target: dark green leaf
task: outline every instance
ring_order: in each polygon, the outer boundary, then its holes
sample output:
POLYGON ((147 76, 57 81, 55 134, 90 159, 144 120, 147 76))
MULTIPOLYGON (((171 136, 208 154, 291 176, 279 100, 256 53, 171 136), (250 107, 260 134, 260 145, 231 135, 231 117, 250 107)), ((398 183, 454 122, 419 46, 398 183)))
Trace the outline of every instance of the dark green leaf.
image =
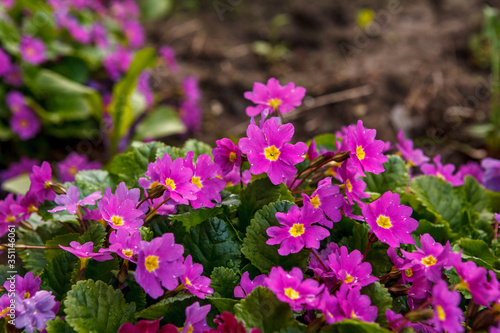
POLYGON ((485 242, 481 240, 471 239, 461 239, 454 244, 459 247, 454 249, 456 250, 463 249, 462 256, 463 260, 471 260, 475 262, 480 266, 482 266, 488 269, 493 269, 498 268, 499 261, 491 251, 488 246, 485 242))
POLYGON ((102 247, 104 240, 106 236, 106 232, 104 228, 101 224, 92 224, 83 235, 79 237, 78 242, 83 245, 84 244, 88 242, 93 242, 94 244, 94 252, 95 252, 102 247))
POLYGON ((53 320, 47 321, 47 325, 46 329, 47 333, 76 333, 70 325, 65 321, 63 321, 60 317, 57 317, 53 320))
POLYGON ((214 290, 214 294, 217 293, 221 297, 230 298, 234 297, 234 287, 238 285, 240 281, 240 276, 233 270, 226 267, 218 267, 214 268, 210 277, 211 281, 210 285, 214 290))
POLYGON ((376 322, 383 326, 388 323, 385 313, 386 309, 391 309, 393 300, 387 289, 383 286, 377 281, 362 288, 361 293, 370 297, 371 303, 372 306, 376 306, 378 309, 378 313, 377 317, 376 322))
MULTIPOLYGON (((175 319, 175 314, 178 314, 178 318, 184 318, 185 314, 185 308, 191 304, 193 300, 194 296, 186 294, 178 294, 178 295, 161 300, 136 314, 136 318, 141 318, 149 320, 155 320, 161 317, 169 316, 169 318, 174 317, 175 319)), ((177 322, 180 322, 180 327, 185 322, 177 320, 177 322)))
POLYGON ((229 312, 234 313, 234 305, 238 303, 238 301, 234 299, 214 297, 208 296, 207 298, 211 304, 212 304, 216 307, 220 314, 221 313, 225 311, 229 312))
POLYGON ((343 321, 337 322, 332 325, 325 326, 321 329, 320 333, 389 333, 389 331, 380 327, 378 324, 365 322, 359 320, 353 319, 344 319, 343 321))
POLYGON ((100 262, 95 260, 91 260, 88 262, 85 274, 86 279, 91 279, 95 281, 99 280, 104 282, 109 285, 116 276, 111 272, 114 270, 119 270, 119 266, 118 259, 114 258, 113 259, 100 262))
POLYGON ((188 232, 192 228, 206 221, 210 218, 215 217, 223 211, 222 207, 217 207, 212 208, 202 208, 198 209, 185 213, 173 215, 170 216, 172 222, 181 222, 188 232))
POLYGON ((65 297, 67 292, 71 289, 72 285, 71 277, 76 264, 79 268, 79 259, 74 255, 65 251, 60 253, 59 253, 51 259, 45 267, 41 275, 42 287, 43 289, 51 291, 58 301, 62 301, 65 297))

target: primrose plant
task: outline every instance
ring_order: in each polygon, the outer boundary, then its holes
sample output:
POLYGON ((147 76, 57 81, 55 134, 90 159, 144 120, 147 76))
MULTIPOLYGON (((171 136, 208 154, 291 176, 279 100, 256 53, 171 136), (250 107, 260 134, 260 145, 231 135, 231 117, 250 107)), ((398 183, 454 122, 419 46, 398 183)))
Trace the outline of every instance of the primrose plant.
POLYGON ((81 168, 72 174, 66 164, 59 165, 59 181, 48 162, 32 167, 30 190, 24 195, 9 194, 0 204, 0 232, 8 241, 1 245, 9 264, 0 268, 4 286, 0 300, 0 316, 6 331, 89 332, 313 332, 499 332, 500 292, 498 277, 500 270, 498 235, 500 199, 498 170, 500 161, 490 159, 460 167, 455 174, 453 165, 443 165, 439 155, 431 161, 400 132, 396 145, 376 139, 376 130, 367 128, 361 120, 334 133, 317 136, 307 143, 293 142, 294 124, 282 124, 279 115, 300 105, 306 90, 291 83, 283 87, 273 77, 266 85, 258 83, 244 96, 255 104, 246 109, 251 118, 245 136, 237 142, 224 138, 215 142, 215 148, 190 138, 181 148, 157 142, 134 142, 125 152, 114 157, 104 169, 81 168))

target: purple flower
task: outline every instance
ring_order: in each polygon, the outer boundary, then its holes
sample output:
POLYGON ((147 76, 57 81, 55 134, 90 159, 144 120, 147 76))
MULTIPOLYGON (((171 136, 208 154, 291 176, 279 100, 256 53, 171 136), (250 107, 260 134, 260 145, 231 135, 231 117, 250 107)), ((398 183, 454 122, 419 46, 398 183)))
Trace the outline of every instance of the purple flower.
POLYGON ((392 330, 395 331, 398 329, 400 329, 396 331, 399 332, 401 329, 406 327, 413 328, 415 332, 421 332, 421 327, 422 325, 418 323, 413 323, 409 322, 409 321, 403 324, 405 320, 402 314, 397 314, 393 311, 389 309, 387 309, 385 313, 388 321, 392 330))
POLYGON ((463 180, 461 178, 459 174, 453 175, 455 169, 455 165, 449 164, 443 166, 440 161, 441 157, 440 155, 436 155, 433 159, 435 166, 431 164, 427 163, 421 166, 421 171, 426 175, 433 175, 446 181, 450 182, 453 186, 458 186, 463 184, 463 180))
POLYGON ((338 170, 338 174, 340 179, 345 185, 345 193, 346 197, 350 204, 353 204, 354 200, 360 202, 360 199, 370 197, 370 195, 364 192, 366 185, 364 181, 360 179, 356 179, 358 173, 356 168, 352 165, 353 163, 348 160, 343 162, 341 166, 338 170))
POLYGON ((181 103, 179 110, 181 119, 187 130, 190 130, 194 132, 198 132, 201 131, 202 114, 202 110, 200 106, 196 103, 189 100, 186 100, 181 103))
POLYGON ((340 194, 340 190, 338 186, 332 184, 332 177, 327 177, 319 182, 316 190, 312 193, 310 199, 307 195, 303 194, 304 202, 310 202, 314 209, 315 210, 319 210, 327 216, 331 221, 327 220, 324 216, 318 223, 329 228, 333 228, 333 223, 330 221, 337 222, 341 220, 342 215, 340 211, 345 202, 343 195, 340 194))
POLYGON ((294 145, 287 143, 291 140, 294 133, 294 128, 292 124, 287 124, 280 126, 273 120, 267 120, 264 124, 262 129, 255 125, 249 125, 247 132, 247 138, 243 138, 239 140, 239 145, 243 153, 246 153, 249 162, 251 166, 250 171, 254 174, 259 174, 266 172, 274 185, 278 185, 284 180, 293 178, 297 171, 294 165, 304 160, 303 156, 307 149, 306 143, 300 142, 294 145))
POLYGON ((369 172, 378 174, 384 171, 383 163, 389 159, 382 153, 386 144, 380 140, 375 140, 376 130, 364 128, 362 120, 358 120, 357 126, 353 125, 349 126, 347 137, 347 149, 351 152, 350 159, 355 165, 362 176, 366 176, 364 172, 369 172))
POLYGON ((431 303, 434 309, 434 317, 431 319, 436 329, 440 331, 443 330, 450 333, 463 332, 464 328, 461 324, 464 320, 462 311, 459 307, 460 299, 460 293, 456 291, 449 291, 447 283, 441 280, 432 288, 433 299, 431 303))
POLYGON ((312 161, 321 155, 317 152, 316 144, 314 138, 311 141, 311 142, 306 153, 306 159, 310 160, 308 161, 312 161))
MULTIPOLYGON (((24 277, 16 274, 14 279, 15 291, 16 296, 22 300, 27 299, 33 296, 40 290, 41 280, 37 275, 36 278, 32 272, 28 272, 24 277)), ((4 284, 4 288, 9 291, 11 282, 7 280, 4 284)))
POLYGON ((213 294, 213 289, 209 287, 211 282, 210 278, 201 275, 203 271, 203 265, 197 263, 193 263, 191 255, 188 255, 185 259, 184 264, 186 269, 186 273, 180 276, 181 282, 184 286, 189 292, 198 297, 204 299, 207 294, 213 294))
POLYGON ((165 46, 163 46, 159 51, 159 53, 162 58, 167 66, 174 74, 178 72, 179 71, 179 67, 175 59, 175 53, 173 49, 169 47, 165 46))
POLYGON ((278 299, 289 304, 293 310, 298 311, 302 310, 304 304, 305 305, 311 308, 315 307, 317 303, 319 294, 323 291, 324 285, 320 286, 318 282, 312 279, 307 279, 303 281, 303 274, 299 267, 293 268, 289 273, 285 271, 280 267, 273 267, 270 272, 269 277, 265 279, 265 283, 270 290, 274 292, 278 299))
POLYGON ((203 332, 211 328, 206 324, 206 319, 212 305, 199 306, 199 302, 196 302, 191 305, 187 307, 185 311, 186 314, 186 318, 184 326, 178 333, 194 333, 203 332))
POLYGON ((481 166, 485 169, 482 180, 484 185, 488 189, 496 192, 500 192, 500 161, 492 158, 486 158, 481 161, 481 166))
POLYGON ((226 184, 227 187, 235 185, 240 183, 241 181, 245 186, 247 185, 251 182, 252 178, 252 174, 251 174, 250 170, 244 170, 242 174, 240 174, 240 172, 239 168, 235 167, 233 170, 226 175, 221 177, 226 181, 226 184))
POLYGON ((60 180, 63 182, 71 182, 75 180, 75 176, 79 171, 83 170, 87 170, 100 169, 102 164, 96 161, 88 162, 87 155, 80 155, 76 152, 72 152, 62 161, 58 163, 57 168, 60 180))
POLYGON ((43 330, 46 326, 46 322, 55 318, 59 308, 59 302, 55 301, 55 296, 50 292, 44 290, 36 292, 34 296, 22 301, 18 300, 16 303, 16 313, 15 328, 23 329, 30 333, 35 330, 43 330))
POLYGON ((66 210, 71 214, 76 214, 79 206, 94 205, 96 200, 100 200, 102 196, 100 191, 97 191, 84 198, 79 200, 80 195, 77 186, 70 186, 66 194, 58 195, 55 199, 55 201, 59 206, 47 211, 52 213, 64 210, 66 210))
POLYGON ((372 322, 376 319, 378 311, 377 306, 371 306, 371 301, 369 297, 360 293, 361 286, 355 286, 351 287, 345 283, 341 285, 340 289, 336 294, 338 302, 338 311, 332 314, 339 320, 346 318, 358 319, 363 321, 372 322))
POLYGON ((244 97, 258 105, 256 106, 250 106, 245 109, 248 116, 253 117, 258 115, 265 111, 269 112, 278 111, 281 113, 286 113, 292 110, 296 107, 300 105, 305 95, 306 90, 302 87, 295 87, 295 83, 291 82, 285 86, 281 86, 276 78, 270 78, 267 83, 267 86, 256 81, 253 86, 253 91, 247 92, 244 93, 244 97))
POLYGON ((10 120, 10 124, 13 131, 18 134, 21 140, 27 140, 35 137, 40 130, 41 126, 40 121, 36 114, 32 110, 28 108, 24 108, 13 114, 10 120))
POLYGON ((90 31, 81 26, 77 19, 71 17, 67 17, 65 21, 65 25, 68 31, 73 38, 77 41, 83 44, 90 44, 92 36, 91 35, 91 31, 90 31))
POLYGON ((143 46, 145 41, 145 36, 144 31, 141 24, 139 22, 135 21, 127 21, 123 23, 123 29, 128 42, 128 44, 131 48, 135 49, 139 48, 143 46))
POLYGON ((310 248, 319 249, 319 242, 331 234, 326 228, 311 224, 318 222, 322 216, 322 212, 314 210, 311 204, 306 204, 300 210, 298 206, 292 206, 287 213, 276 212, 276 218, 282 226, 274 226, 267 229, 267 233, 271 238, 265 243, 271 245, 281 244, 278 253, 284 256, 292 253, 296 253, 304 248, 310 248))
POLYGON ((239 168, 241 164, 241 149, 230 140, 226 138, 216 141, 217 147, 212 150, 212 153, 214 157, 214 161, 222 170, 222 175, 226 175, 230 172, 235 168, 239 168))
POLYGON ((184 94, 184 100, 194 103, 196 103, 200 100, 201 96, 201 93, 198 84, 198 79, 192 76, 188 76, 183 79, 182 86, 182 90, 184 94))
POLYGON ((26 100, 25 96, 21 93, 17 91, 10 91, 6 96, 5 100, 7 105, 13 114, 27 108, 26 100))
POLYGON ((121 228, 116 231, 110 233, 109 240, 110 245, 108 251, 114 252, 118 255, 123 258, 131 261, 135 263, 137 262, 137 256, 140 244, 142 240, 141 236, 139 231, 134 231, 131 235, 125 228, 121 228))
POLYGON ((28 36, 24 36, 21 38, 20 49, 21 55, 23 60, 31 64, 36 65, 40 64, 46 61, 46 49, 45 45, 41 39, 28 36))
POLYGON ((109 46, 109 43, 106 29, 102 24, 96 23, 95 23, 92 28, 92 37, 96 45, 100 48, 105 48, 109 46))
POLYGON ((132 53, 120 47, 113 53, 107 56, 104 60, 103 65, 111 79, 115 81, 119 80, 122 75, 126 73, 132 60, 132 53))
POLYGON ((449 241, 444 246, 439 243, 435 242, 433 238, 428 234, 421 235, 421 249, 417 247, 417 250, 411 253, 401 250, 404 257, 410 260, 415 264, 419 265, 424 271, 427 278, 431 281, 437 283, 441 278, 442 268, 450 269, 453 265, 457 254, 452 253, 449 241))
POLYGON ((475 302, 480 305, 488 307, 491 302, 494 302, 500 298, 500 291, 498 287, 499 283, 496 277, 492 271, 490 271, 491 282, 488 282, 487 275, 487 270, 483 267, 478 267, 475 262, 471 261, 463 262, 459 261, 454 264, 457 273, 460 278, 460 283, 458 283, 457 288, 464 289, 470 291, 475 302))
POLYGON ((8 179, 16 177, 22 174, 30 174, 34 165, 38 165, 40 162, 36 159, 32 159, 25 156, 22 156, 19 162, 15 162, 10 164, 8 169, 0 172, 0 182, 4 181, 8 179))
POLYGON ((193 156, 194 154, 191 150, 186 156, 184 166, 192 170, 193 174, 191 182, 197 186, 199 190, 196 194, 196 199, 190 201, 193 208, 196 209, 203 207, 211 208, 215 207, 215 202, 220 203, 221 199, 220 192, 225 188, 226 184, 224 180, 216 177, 219 171, 219 167, 211 161, 210 155, 203 154, 199 156, 196 163, 196 168, 193 164, 193 156))
POLYGON ((337 298, 335 296, 331 295, 329 291, 325 289, 321 295, 318 304, 316 308, 323 312, 325 319, 327 324, 331 324, 337 321, 335 314, 339 313, 338 302, 337 298))
POLYGON ((5 82, 6 82, 11 85, 17 87, 19 87, 23 85, 23 80, 21 72, 19 67, 13 64, 12 64, 9 71, 4 75, 5 82))
MULTIPOLYGON (((242 322, 238 322, 234 315, 230 312, 224 311, 221 315, 217 315, 214 321, 218 325, 216 329, 212 329, 208 331, 205 331, 205 333, 216 333, 220 332, 221 333, 248 333, 244 326, 242 322)), ((250 333, 262 333, 258 328, 250 329, 250 333)))
POLYGON ((469 175, 476 179, 480 184, 483 184, 483 176, 484 172, 480 165, 477 163, 472 161, 460 166, 457 175, 461 175, 460 176, 463 182, 465 178, 465 176, 469 175))
POLYGON ((388 191, 381 196, 381 197, 369 204, 361 206, 362 212, 365 219, 371 228, 371 231, 376 235, 378 239, 387 244, 394 247, 399 247, 400 243, 407 244, 415 244, 411 234, 418 226, 418 221, 410 217, 412 213, 412 208, 404 205, 400 205, 400 199, 399 194, 388 191))
POLYGON ((103 253, 101 248, 98 253, 93 252, 93 242, 88 242, 83 245, 75 241, 69 243, 70 247, 66 247, 61 245, 59 247, 73 254, 81 259, 83 267, 90 258, 100 262, 113 259, 111 255, 107 253, 103 253))
POLYGON ((169 290, 174 290, 178 285, 178 277, 186 273, 186 268, 181 262, 184 249, 182 245, 175 244, 173 233, 165 233, 160 237, 154 238, 150 243, 143 241, 141 244, 138 255, 137 266, 135 277, 137 282, 145 291, 149 295, 155 299, 163 295, 163 291, 162 286, 169 290))
POLYGON ((424 155, 423 151, 420 149, 413 149, 413 145, 414 145, 413 141, 409 139, 405 141, 403 131, 400 130, 398 133, 398 138, 399 142, 396 143, 396 147, 399 151, 404 159, 407 161, 410 166, 419 166, 429 161, 428 157, 424 155))
POLYGON ((363 256, 360 251, 356 250, 352 251, 349 255, 348 250, 344 245, 340 249, 340 253, 333 253, 328 256, 328 261, 329 265, 336 277, 336 278, 350 286, 366 286, 378 280, 379 279, 371 275, 372 269, 371 264, 367 262, 363 262, 363 256))
POLYGON ((115 229, 124 228, 131 233, 143 225, 144 221, 143 220, 147 206, 145 205, 141 206, 137 210, 138 201, 140 194, 140 189, 133 189, 129 192, 124 182, 121 182, 113 195, 110 188, 106 188, 104 196, 101 201, 98 202, 98 207, 102 214, 102 218, 108 222, 108 225, 115 229))
POLYGON ((234 297, 240 298, 244 298, 249 294, 258 286, 265 286, 265 279, 268 277, 264 274, 262 274, 255 277, 254 280, 250 280, 248 271, 247 271, 242 274, 242 276, 240 282, 240 286, 236 286, 234 289, 234 297))
POLYGON ((46 200, 54 200, 56 195, 55 194, 51 187, 52 183, 52 170, 48 162, 44 161, 40 167, 36 166, 33 166, 32 173, 29 177, 31 182, 29 191, 37 194, 38 200, 42 203, 46 200))

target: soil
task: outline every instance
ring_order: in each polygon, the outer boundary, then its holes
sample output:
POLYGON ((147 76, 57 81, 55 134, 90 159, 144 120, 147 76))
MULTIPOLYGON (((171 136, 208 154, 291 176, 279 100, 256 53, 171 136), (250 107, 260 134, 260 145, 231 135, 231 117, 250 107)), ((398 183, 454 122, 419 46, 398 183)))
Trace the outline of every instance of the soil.
POLYGON ((481 159, 487 155, 483 139, 475 139, 468 134, 471 125, 486 122, 488 118, 490 93, 489 70, 478 66, 471 53, 469 43, 471 36, 482 29, 482 9, 486 4, 499 6, 498 1, 459 0, 425 1, 399 0, 318 0, 314 1, 292 0, 216 0, 204 3, 196 13, 177 13, 161 22, 151 23, 146 27, 150 43, 156 46, 169 45, 174 48, 184 73, 199 76, 203 96, 204 116, 203 131, 194 136, 210 144, 223 137, 237 138, 243 136, 249 120, 244 109, 252 103, 244 99, 243 93, 252 89, 253 82, 265 82, 271 77, 276 77, 283 85, 292 81, 308 90, 302 107, 286 115, 285 120, 292 121, 296 129, 295 140, 307 140, 318 134, 334 132, 361 119, 366 127, 377 129, 377 138, 394 142, 400 128, 431 156, 442 154, 444 162, 459 164, 471 159, 481 159), (271 23, 279 14, 286 14, 290 22, 278 29, 274 43, 285 45, 288 50, 283 59, 273 60, 257 54, 251 49, 255 41, 270 42, 271 23), (374 22, 364 30, 356 25, 356 15, 361 8, 371 8, 375 14, 374 22))

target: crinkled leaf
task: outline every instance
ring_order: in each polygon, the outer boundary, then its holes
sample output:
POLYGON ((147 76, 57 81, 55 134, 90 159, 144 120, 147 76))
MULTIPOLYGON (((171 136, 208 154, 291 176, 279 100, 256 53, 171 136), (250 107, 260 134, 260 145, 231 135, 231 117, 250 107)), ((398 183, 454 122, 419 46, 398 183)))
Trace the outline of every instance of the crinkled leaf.
POLYGON ((383 164, 385 171, 379 174, 368 173, 364 180, 367 184, 366 191, 382 194, 388 191, 395 193, 404 193, 409 183, 409 172, 406 164, 400 156, 394 155, 388 155, 388 161, 383 164))
POLYGON ((51 259, 45 267, 41 275, 40 275, 42 283, 41 285, 43 289, 51 291, 58 301, 62 301, 65 297, 67 292, 72 288, 72 273, 76 265, 79 265, 79 259, 74 255, 65 251, 60 253, 59 253, 51 259))
POLYGON ((376 306, 378 309, 378 313, 377 317, 376 322, 383 326, 388 323, 385 313, 386 309, 391 309, 393 300, 387 289, 383 286, 377 281, 362 288, 361 293, 370 297, 371 303, 372 306, 376 306))
POLYGON ((478 213, 488 208, 488 195, 487 191, 473 176, 467 175, 464 179, 464 184, 458 188, 461 189, 466 202, 478 213))
POLYGON ((212 208, 202 208, 190 211, 186 213, 178 214, 170 216, 172 222, 181 222, 188 232, 192 228, 206 221, 210 218, 214 217, 218 215, 223 211, 222 207, 217 207, 212 208))
POLYGON ((59 317, 57 317, 53 320, 47 321, 47 325, 46 329, 47 333, 76 333, 76 331, 70 326, 68 322, 64 321, 59 317))
POLYGON ((99 280, 104 282, 109 285, 116 276, 111 272, 114 270, 118 270, 119 266, 118 259, 114 258, 113 259, 101 262, 94 260, 89 260, 85 273, 85 277, 92 280, 97 281, 99 280))
POLYGON ((471 239, 461 239, 454 244, 454 250, 458 251, 463 248, 462 257, 465 260, 471 260, 480 266, 482 266, 488 269, 495 269, 499 267, 499 261, 491 251, 488 246, 485 242, 481 240, 471 239))
POLYGON ((203 142, 199 141, 195 139, 188 139, 184 145, 183 149, 186 153, 193 150, 194 156, 193 158, 195 162, 196 160, 200 155, 205 154, 212 156, 212 147, 209 145, 203 142))
POLYGON ((378 324, 366 322, 354 319, 346 319, 335 323, 331 325, 324 326, 319 333, 389 333, 389 331, 380 327, 378 324))
POLYGON ((263 273, 269 273, 272 267, 282 266, 285 270, 289 270, 294 267, 298 267, 305 271, 308 265, 309 252, 304 249, 297 253, 286 256, 282 256, 278 253, 279 245, 269 245, 265 242, 270 238, 267 234, 267 229, 272 226, 278 226, 280 225, 275 216, 277 212, 286 212, 292 207, 292 203, 288 201, 274 202, 264 207, 255 214, 255 216, 247 230, 241 251, 247 259, 263 273))
POLYGON ((76 331, 81 332, 115 333, 123 323, 134 320, 135 304, 126 304, 123 294, 119 291, 101 281, 86 280, 84 281, 78 281, 68 293, 67 298, 64 302, 66 315, 65 319, 76 331))
POLYGON ((105 238, 107 234, 106 235, 106 231, 104 228, 101 224, 93 224, 87 229, 83 235, 79 237, 78 242, 83 245, 84 244, 88 242, 93 242, 94 244, 94 252, 98 252, 96 251, 101 248, 105 238))
POLYGON ((87 196, 94 192, 99 191, 103 194, 106 188, 110 187, 113 191, 116 186, 109 175, 108 171, 100 170, 82 170, 76 174, 75 179, 76 185, 80 191, 80 198, 87 196))
POLYGON ((239 284, 240 280, 240 276, 233 270, 229 268, 225 267, 217 267, 214 268, 210 277, 211 282, 210 286, 214 289, 214 294, 218 294, 219 297, 230 298, 234 297, 234 288, 239 284))
POLYGON ((146 294, 143 288, 134 280, 129 277, 127 283, 127 287, 123 289, 125 295, 125 299, 127 303, 132 303, 132 302, 136 304, 136 311, 141 311, 145 309, 146 305, 146 294))
MULTIPOLYGON (((177 313, 179 318, 184 318, 185 314, 185 308, 190 305, 193 301, 194 296, 187 294, 178 294, 178 295, 161 300, 136 314, 136 318, 140 318, 150 320, 155 320, 159 318, 167 316, 170 318, 174 318, 177 313)), ((183 325, 183 321, 180 324, 181 327, 183 325)))
POLYGON ((216 307, 220 314, 221 313, 225 311, 229 312, 234 313, 234 307, 238 302, 237 300, 229 298, 224 298, 207 296, 207 299, 212 305, 216 307))
POLYGON ((236 318, 243 321, 247 329, 255 328, 259 328, 262 333, 271 333, 297 325, 289 305, 286 303, 279 301, 272 291, 264 287, 258 286, 244 299, 238 304, 234 305, 235 314, 236 318))
POLYGON ((182 243, 185 250, 185 256, 191 254, 193 258, 193 262, 198 263, 203 265, 204 275, 210 275, 212 271, 215 267, 222 266, 231 268, 238 267, 241 260, 240 244, 235 232, 229 223, 218 218, 209 218, 207 221, 194 227, 185 235, 182 243))

